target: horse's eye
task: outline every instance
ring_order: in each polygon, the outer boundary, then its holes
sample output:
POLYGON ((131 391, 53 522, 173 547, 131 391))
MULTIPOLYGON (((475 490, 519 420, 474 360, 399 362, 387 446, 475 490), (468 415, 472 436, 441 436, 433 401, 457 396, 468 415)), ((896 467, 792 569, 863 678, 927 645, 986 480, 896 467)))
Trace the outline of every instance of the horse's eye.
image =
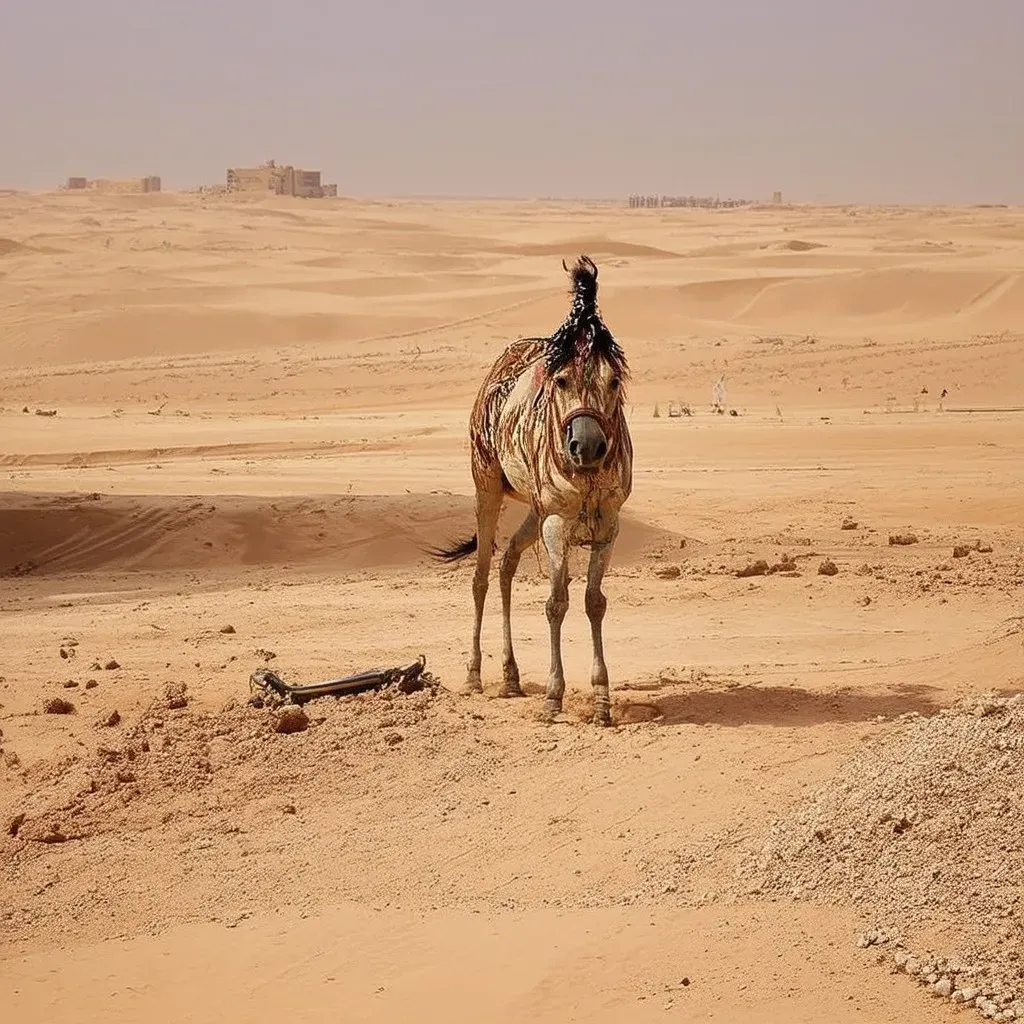
POLYGON ((555 377, 555 386, 561 390, 566 390, 569 385, 568 380, 564 377, 555 377))
POLYGON ((612 378, 609 385, 612 390, 618 390, 621 385, 621 379, 617 378, 612 378))

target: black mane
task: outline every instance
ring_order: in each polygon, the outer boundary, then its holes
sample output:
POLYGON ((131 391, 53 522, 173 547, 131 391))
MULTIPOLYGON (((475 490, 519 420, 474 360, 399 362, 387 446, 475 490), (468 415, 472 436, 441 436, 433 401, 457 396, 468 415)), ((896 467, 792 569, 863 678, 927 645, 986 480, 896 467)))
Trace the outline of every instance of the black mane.
POLYGON ((620 374, 626 374, 627 368, 625 354, 601 318, 597 305, 597 267, 589 257, 581 256, 570 270, 563 260, 563 267, 570 274, 572 302, 569 313, 564 322, 545 344, 545 362, 548 375, 554 374, 579 357, 603 356, 620 374))

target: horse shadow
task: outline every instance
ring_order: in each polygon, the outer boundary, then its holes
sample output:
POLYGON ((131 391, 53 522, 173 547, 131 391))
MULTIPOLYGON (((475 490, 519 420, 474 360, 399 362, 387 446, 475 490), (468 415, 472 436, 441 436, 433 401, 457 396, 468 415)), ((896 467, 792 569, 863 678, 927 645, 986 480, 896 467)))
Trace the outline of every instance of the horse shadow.
POLYGON ((873 721, 881 717, 888 719, 912 712, 924 715, 934 714, 942 707, 939 688, 923 685, 902 684, 884 689, 859 690, 851 687, 825 692, 781 686, 737 685, 721 689, 629 696, 613 692, 613 720, 619 724, 649 723, 660 726, 692 724, 731 727, 754 725, 781 727, 804 727, 830 723, 841 724, 873 721))

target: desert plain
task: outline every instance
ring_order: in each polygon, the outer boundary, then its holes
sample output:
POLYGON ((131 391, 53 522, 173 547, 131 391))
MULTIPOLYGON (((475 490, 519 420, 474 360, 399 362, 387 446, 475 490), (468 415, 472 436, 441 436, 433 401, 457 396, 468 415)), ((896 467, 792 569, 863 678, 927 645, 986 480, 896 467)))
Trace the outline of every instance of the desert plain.
POLYGON ((770 206, 732 210, 627 209, 625 203, 253 199, 181 194, 110 197, 58 194, 0 196, 0 1005, 18 1022, 253 1021, 948 1021, 969 1012, 1015 1020, 1008 978, 1021 953, 1020 714, 1007 699, 1020 690, 1024 451, 1024 213, 1020 209, 770 206), (528 550, 513 591, 513 622, 526 699, 500 700, 500 617, 496 579, 486 606, 484 696, 460 697, 471 626, 470 564, 440 566, 423 552, 473 530, 466 419, 482 375, 507 341, 553 332, 568 307, 562 262, 585 252, 599 265, 601 311, 630 359, 629 420, 636 455, 634 489, 606 587, 613 728, 588 723, 590 646, 576 554, 564 643, 569 688, 564 722, 540 720, 548 653, 543 562, 528 550), (304 732, 275 733, 270 710, 249 705, 249 673, 265 664, 295 683, 410 662, 423 653, 432 680, 424 691, 316 700, 304 732), (988 1010, 952 1005, 968 974, 988 1010), (949 723, 961 754, 936 753, 949 723), (897 970, 912 953, 936 976, 897 970), (723 377, 726 412, 712 410, 713 385, 723 377))

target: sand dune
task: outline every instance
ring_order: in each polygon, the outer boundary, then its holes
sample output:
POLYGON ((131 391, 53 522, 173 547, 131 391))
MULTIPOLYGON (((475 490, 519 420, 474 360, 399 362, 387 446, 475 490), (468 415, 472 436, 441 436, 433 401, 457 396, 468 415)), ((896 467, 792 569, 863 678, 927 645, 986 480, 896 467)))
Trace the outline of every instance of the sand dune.
MULTIPOLYGON (((215 501, 151 496, 105 498, 99 494, 63 496, 0 494, 0 547, 8 563, 0 568, 0 575, 33 576, 118 570, 175 570, 254 566, 312 566, 334 570, 397 567, 425 569, 430 563, 426 550, 473 534, 475 527, 472 499, 460 495, 338 496, 331 495, 273 500, 224 495, 215 501)), ((636 564, 652 551, 679 548, 679 536, 625 518, 617 560, 624 565, 636 564)), ((505 519, 501 540, 505 542, 524 514, 513 509, 505 519)))
MULTIPOLYGON (((172 195, 0 195, 0 578, 0 862, 0 1003, 21 1021, 277 1019, 391 1021, 408 1019, 525 1020, 948 1021, 950 1006, 882 967, 855 938, 907 903, 899 871, 890 886, 795 888, 777 862, 758 888, 758 852, 778 819, 799 848, 801 879, 827 878, 836 850, 799 832, 813 792, 841 793, 864 750, 891 759, 924 717, 929 731, 1003 714, 984 694, 1020 690, 1021 492, 1024 487, 1024 215, 1018 209, 768 206, 745 210, 631 210, 608 203, 258 200, 172 195), (538 720, 549 664, 545 562, 538 548, 525 553, 513 589, 513 629, 526 700, 497 700, 502 658, 498 583, 492 582, 484 623, 484 697, 461 698, 470 626, 472 565, 437 566, 423 552, 474 529, 466 418, 487 365, 511 338, 550 334, 566 313, 562 261, 585 251, 599 262, 602 312, 629 355, 628 419, 636 450, 635 487, 605 586, 614 729, 590 727, 590 629, 581 592, 587 553, 575 553, 564 639, 567 721, 538 720), (433 677, 424 691, 312 702, 305 732, 276 733, 270 710, 248 705, 251 670, 267 663, 294 682, 409 662, 421 652, 433 677), (711 412, 712 384, 724 375, 730 415, 711 412)), ((899 937, 915 955, 1014 964, 1021 942, 1008 924, 985 929, 980 950, 923 899, 899 937)), ((921 831, 905 847, 926 852, 930 841, 969 873, 977 847, 921 831)), ((523 513, 511 507, 500 524, 503 544, 523 513)), ((964 758, 962 769, 988 763, 988 750, 964 758)), ((1011 898, 986 880, 986 901, 1011 898)))

